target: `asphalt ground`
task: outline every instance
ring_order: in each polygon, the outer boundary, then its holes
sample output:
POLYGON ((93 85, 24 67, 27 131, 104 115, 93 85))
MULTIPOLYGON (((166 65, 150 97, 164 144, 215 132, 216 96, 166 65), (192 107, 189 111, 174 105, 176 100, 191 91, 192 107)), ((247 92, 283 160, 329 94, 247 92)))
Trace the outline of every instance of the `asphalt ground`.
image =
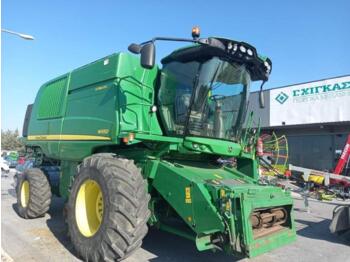
MULTIPOLYGON (((328 228, 332 217, 332 212, 337 203, 309 200, 309 212, 306 211, 303 199, 295 195, 295 205, 294 214, 297 230, 297 242, 277 249, 252 259, 238 259, 220 252, 214 253, 210 251, 202 252, 197 251, 194 243, 185 239, 163 232, 151 229, 145 239, 141 248, 124 261, 131 262, 150 261, 154 262, 165 261, 173 262, 180 261, 206 261, 210 262, 233 261, 274 262, 289 261, 293 262, 297 261, 318 262, 324 261, 341 262, 350 261, 350 242, 330 233, 328 228)), ((36 219, 26 220, 19 217, 15 211, 16 197, 13 178, 14 170, 8 174, 1 174, 1 239, 2 249, 1 260, 6 262, 13 261, 48 261, 52 262, 81 261, 75 256, 73 248, 67 236, 67 229, 63 219, 62 212, 63 203, 61 199, 54 198, 49 212, 45 217, 36 219)))

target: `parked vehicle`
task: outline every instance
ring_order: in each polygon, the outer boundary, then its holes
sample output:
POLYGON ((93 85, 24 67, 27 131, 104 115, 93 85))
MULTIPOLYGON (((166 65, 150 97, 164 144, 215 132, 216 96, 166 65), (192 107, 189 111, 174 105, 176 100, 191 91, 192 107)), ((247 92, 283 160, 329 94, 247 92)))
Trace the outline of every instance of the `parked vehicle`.
MULTIPOLYGON (((18 176, 17 200, 20 217, 31 218, 42 216, 49 210, 52 193, 67 200, 67 220, 69 234, 73 245, 79 256, 85 261, 118 261, 127 257, 140 247, 148 229, 147 225, 190 239, 196 244, 198 250, 222 250, 232 255, 253 257, 296 240, 295 226, 292 214, 293 204, 290 192, 274 186, 260 185, 258 171, 259 163, 256 154, 256 145, 260 130, 251 128, 252 118, 251 114, 248 128, 242 128, 245 118, 251 81, 267 81, 272 67, 270 59, 259 55, 254 47, 246 43, 218 37, 200 38, 198 28, 192 31, 193 39, 156 37, 139 45, 131 44, 128 50, 139 56, 123 52, 110 55, 45 83, 38 92, 34 104, 28 106, 23 129, 26 150, 36 159, 33 168, 26 169, 18 176), (191 42, 191 45, 175 51, 161 60, 164 67, 155 66, 155 42, 160 40, 191 42)), ((263 104, 262 94, 259 101, 263 104)))
POLYGON ((8 162, 6 160, 1 157, 0 161, 1 171, 2 172, 8 173, 10 172, 10 168, 8 162))
POLYGON ((4 157, 8 163, 10 168, 15 168, 18 162, 19 155, 18 152, 14 151, 9 151, 5 157, 4 157))

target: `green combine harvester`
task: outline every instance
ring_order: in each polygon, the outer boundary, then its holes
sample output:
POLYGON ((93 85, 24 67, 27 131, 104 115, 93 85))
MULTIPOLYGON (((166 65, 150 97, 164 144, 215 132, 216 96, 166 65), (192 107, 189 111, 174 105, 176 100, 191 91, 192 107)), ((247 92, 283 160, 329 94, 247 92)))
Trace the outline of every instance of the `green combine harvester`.
POLYGON ((255 151, 260 129, 251 128, 252 114, 248 114, 248 127, 243 129, 248 104, 249 88, 252 81, 267 81, 273 65, 268 58, 258 55, 254 47, 246 43, 217 37, 199 38, 199 28, 194 28, 191 39, 157 37, 141 44, 130 44, 128 53, 120 52, 103 58, 58 77, 42 85, 33 104, 28 106, 23 129, 27 157, 34 159, 34 167, 26 170, 19 176, 17 185, 18 211, 23 218, 33 218, 43 216, 49 209, 52 193, 66 200, 65 212, 69 235, 77 254, 86 261, 109 261, 122 260, 139 248, 150 226, 193 240, 198 250, 221 250, 235 256, 253 257, 283 245, 290 243, 296 239, 295 226, 292 213, 293 202, 289 192, 273 186, 259 185, 258 162, 255 151), (188 46, 173 52, 161 60, 162 68, 155 65, 155 42, 160 40, 190 42, 188 46))

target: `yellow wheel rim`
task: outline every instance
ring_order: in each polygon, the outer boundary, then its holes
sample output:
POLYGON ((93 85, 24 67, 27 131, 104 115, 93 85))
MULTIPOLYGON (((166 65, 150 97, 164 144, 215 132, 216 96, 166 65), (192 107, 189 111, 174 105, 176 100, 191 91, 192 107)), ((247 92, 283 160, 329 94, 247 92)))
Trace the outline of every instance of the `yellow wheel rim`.
POLYGON ((103 215, 104 205, 103 197, 101 189, 98 183, 94 180, 88 179, 82 183, 78 191, 75 206, 75 215, 78 228, 81 234, 87 237, 92 237, 98 230, 102 222, 103 215))
POLYGON ((30 191, 29 182, 26 180, 24 180, 21 186, 21 192, 20 190, 21 199, 21 203, 22 207, 27 207, 29 200, 29 189, 30 191))

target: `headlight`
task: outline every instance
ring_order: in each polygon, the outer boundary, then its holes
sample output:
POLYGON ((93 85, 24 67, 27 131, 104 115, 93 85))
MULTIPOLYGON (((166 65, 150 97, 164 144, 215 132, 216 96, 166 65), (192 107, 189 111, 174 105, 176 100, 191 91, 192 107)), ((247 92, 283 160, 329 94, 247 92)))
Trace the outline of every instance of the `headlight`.
POLYGON ((271 67, 269 63, 266 61, 265 60, 264 64, 267 69, 267 71, 270 71, 271 67))
POLYGON ((237 51, 238 47, 238 45, 236 44, 234 44, 233 49, 234 52, 237 51))
POLYGON ((246 48, 242 45, 240 46, 240 50, 243 54, 244 53, 246 52, 246 48))

